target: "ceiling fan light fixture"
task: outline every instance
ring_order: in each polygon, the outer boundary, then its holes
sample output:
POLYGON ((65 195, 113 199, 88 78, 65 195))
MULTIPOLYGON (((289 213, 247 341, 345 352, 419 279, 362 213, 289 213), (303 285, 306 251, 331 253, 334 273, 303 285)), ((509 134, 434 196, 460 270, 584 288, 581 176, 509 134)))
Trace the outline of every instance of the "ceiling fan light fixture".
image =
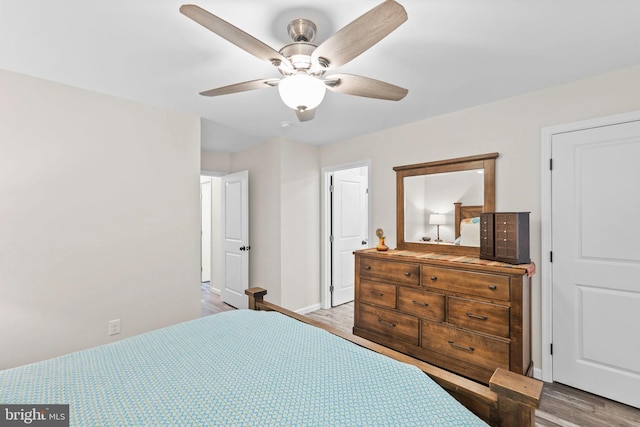
POLYGON ((279 94, 283 102, 289 107, 296 110, 310 110, 316 108, 323 100, 326 90, 324 83, 319 79, 304 73, 299 73, 283 78, 278 85, 279 94))
POLYGON ((361 76, 346 74, 335 74, 326 79, 320 80, 327 71, 346 64, 376 44, 407 20, 407 13, 403 6, 393 0, 385 0, 377 6, 355 19, 318 45, 313 43, 317 29, 315 24, 307 19, 297 19, 289 23, 288 32, 293 42, 286 45, 278 51, 219 17, 194 4, 185 4, 180 7, 180 12, 202 26, 257 58, 272 63, 285 78, 281 79, 259 79, 238 83, 200 92, 204 96, 218 96, 227 94, 278 86, 281 98, 286 105, 293 109, 300 123, 311 120, 315 117, 316 107, 322 102, 327 89, 344 94, 370 98, 398 101, 407 95, 408 90, 388 83, 361 76))

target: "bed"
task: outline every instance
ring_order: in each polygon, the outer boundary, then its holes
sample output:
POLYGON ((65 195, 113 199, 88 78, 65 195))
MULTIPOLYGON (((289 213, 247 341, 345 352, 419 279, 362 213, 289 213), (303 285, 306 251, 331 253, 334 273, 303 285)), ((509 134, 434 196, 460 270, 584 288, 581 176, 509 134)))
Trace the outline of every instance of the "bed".
POLYGON ((483 205, 473 206, 465 206, 460 202, 454 202, 454 213, 455 235, 455 240, 456 244, 464 246, 472 246, 476 247, 480 246, 480 216, 483 212, 483 205))
POLYGON ((250 309, 227 311, 64 356, 0 372, 0 403, 28 405, 43 404, 70 404, 70 425, 139 425, 266 426, 403 425, 484 426, 481 418, 493 425, 531 425, 532 412, 539 398, 538 383, 531 379, 497 371, 490 389, 439 370, 356 337, 343 336, 304 317, 264 301, 265 289, 253 288, 247 291, 250 309), (452 396, 465 403, 469 410, 457 402, 452 396))

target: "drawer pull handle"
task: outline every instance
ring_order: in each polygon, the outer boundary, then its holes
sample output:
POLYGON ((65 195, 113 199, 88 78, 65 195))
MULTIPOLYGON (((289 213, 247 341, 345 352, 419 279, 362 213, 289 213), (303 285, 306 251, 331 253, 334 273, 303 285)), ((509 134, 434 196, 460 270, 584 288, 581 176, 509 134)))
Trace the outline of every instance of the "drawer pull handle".
POLYGON ((378 323, 382 324, 382 325, 390 327, 396 327, 396 324, 389 322, 383 321, 382 319, 378 319, 378 323))
POLYGON ((475 350, 473 347, 468 347, 457 344, 456 343, 452 341, 448 341, 449 345, 452 347, 467 351, 472 352, 475 350))
POLYGON ((414 300, 413 299, 413 304, 424 307, 428 307, 430 305, 427 303, 421 302, 414 300))
POLYGON ((490 285, 487 287, 491 290, 497 290, 497 286, 495 285, 490 285))
POLYGON ((368 266, 368 265, 364 267, 366 270, 371 270, 371 266, 368 266))
POLYGON ((468 317, 480 320, 486 321, 489 318, 486 316, 476 315, 472 313, 468 312, 466 314, 468 317))
POLYGON ((380 292, 375 291, 371 291, 371 295, 378 297, 382 297, 384 294, 380 292))
POLYGON ((405 274, 404 272, 405 276, 409 277, 410 275, 411 277, 411 273, 409 272, 405 272, 405 274))
POLYGON ((432 281, 436 281, 437 280, 437 276, 431 276, 430 280, 432 281))

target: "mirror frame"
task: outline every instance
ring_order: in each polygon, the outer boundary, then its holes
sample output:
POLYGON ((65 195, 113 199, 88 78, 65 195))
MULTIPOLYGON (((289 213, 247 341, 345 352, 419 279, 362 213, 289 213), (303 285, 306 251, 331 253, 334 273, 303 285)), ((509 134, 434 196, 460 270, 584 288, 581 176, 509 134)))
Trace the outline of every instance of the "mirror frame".
POLYGON ((397 249, 424 252, 436 252, 479 257, 480 248, 476 247, 449 245, 441 245, 430 243, 406 242, 405 240, 404 183, 404 177, 479 169, 484 169, 484 195, 483 212, 495 212, 495 161, 500 153, 488 153, 479 155, 394 167, 396 174, 396 227, 397 249))

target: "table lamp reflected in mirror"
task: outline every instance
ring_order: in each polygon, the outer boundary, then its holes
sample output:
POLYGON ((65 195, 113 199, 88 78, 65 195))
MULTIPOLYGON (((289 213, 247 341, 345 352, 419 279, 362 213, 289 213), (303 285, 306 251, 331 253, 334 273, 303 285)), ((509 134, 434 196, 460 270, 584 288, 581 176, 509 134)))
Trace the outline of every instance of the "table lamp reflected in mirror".
POLYGON ((430 214, 429 219, 429 223, 432 225, 436 225, 437 229, 437 237, 435 241, 436 242, 442 242, 442 241, 439 236, 439 229, 440 225, 445 225, 446 223, 446 219, 444 214, 430 214))

